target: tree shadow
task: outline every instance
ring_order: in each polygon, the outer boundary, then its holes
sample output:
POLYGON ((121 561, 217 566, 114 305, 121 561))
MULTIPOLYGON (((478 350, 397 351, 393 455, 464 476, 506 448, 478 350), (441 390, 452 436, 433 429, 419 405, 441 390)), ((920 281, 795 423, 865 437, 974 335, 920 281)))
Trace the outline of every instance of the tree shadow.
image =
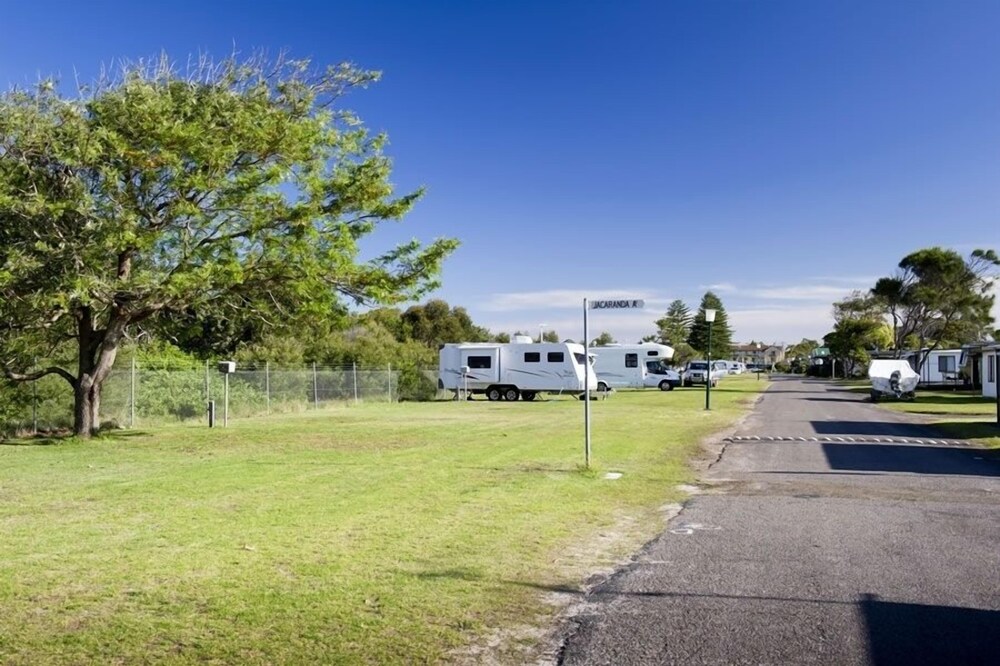
POLYGON ((847 402, 856 403, 863 402, 864 400, 854 397, 808 397, 804 399, 808 401, 825 402, 847 402))
POLYGON ((811 421, 814 432, 820 435, 861 436, 877 436, 911 438, 929 438, 942 437, 930 425, 903 423, 895 422, 830 420, 832 421, 811 421))
POLYGON ((132 430, 109 430, 101 433, 89 439, 81 439, 69 432, 47 433, 24 437, 4 439, 0 440, 0 446, 23 447, 49 446, 122 441, 138 437, 146 437, 150 435, 148 431, 132 430))
POLYGON ((938 422, 933 425, 948 436, 960 439, 973 439, 1000 438, 1000 424, 995 421, 973 421, 958 421, 938 422))
POLYGON ((875 665, 902 664, 915 665, 930 664, 996 664, 1000 655, 1000 611, 948 606, 885 602, 872 595, 865 595, 859 606, 867 631, 870 659, 875 665))
POLYGON ((889 444, 844 443, 822 442, 821 447, 831 469, 836 470, 875 472, 898 472, 922 474, 991 477, 1000 477, 1000 466, 993 461, 984 459, 982 450, 963 447, 920 446, 889 444))

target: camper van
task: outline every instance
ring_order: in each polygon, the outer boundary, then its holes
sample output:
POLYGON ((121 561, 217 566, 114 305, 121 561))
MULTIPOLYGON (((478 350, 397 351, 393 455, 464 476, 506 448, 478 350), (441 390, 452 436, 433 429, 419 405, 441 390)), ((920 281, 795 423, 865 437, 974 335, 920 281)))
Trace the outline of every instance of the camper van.
POLYGON ((671 390, 681 384, 681 377, 678 373, 669 368, 667 364, 674 354, 673 348, 665 345, 653 343, 642 343, 627 345, 621 344, 591 347, 589 351, 596 356, 594 367, 597 374, 597 382, 598 390, 609 390, 613 388, 634 387, 634 388, 655 387, 665 390, 671 390))
MULTIPOLYGON (((534 343, 528 336, 516 336, 512 343, 456 343, 442 345, 439 354, 439 389, 454 391, 457 398, 461 394, 485 394, 489 401, 533 400, 540 392, 579 394, 585 390, 584 346, 576 343, 534 343)), ((597 389, 596 374, 591 366, 588 382, 592 391, 597 389)))

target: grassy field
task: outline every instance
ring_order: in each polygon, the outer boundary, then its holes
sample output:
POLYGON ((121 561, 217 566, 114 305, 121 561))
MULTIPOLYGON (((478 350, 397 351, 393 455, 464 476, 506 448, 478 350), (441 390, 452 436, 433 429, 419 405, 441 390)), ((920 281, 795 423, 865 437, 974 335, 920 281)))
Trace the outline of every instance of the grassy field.
MULTIPOLYGON (((881 407, 901 412, 927 415, 935 418, 933 424, 948 437, 973 441, 989 448, 1000 448, 1000 427, 997 423, 997 411, 995 401, 991 398, 983 398, 980 392, 922 390, 918 388, 914 401, 902 401, 886 400, 879 403, 881 407)), ((858 392, 869 393, 868 385, 851 389, 858 392)))
POLYGON ((579 587, 589 572, 608 566, 656 533, 663 521, 662 506, 681 497, 675 486, 692 478, 688 463, 703 437, 734 422, 766 382, 736 376, 713 390, 713 411, 703 411, 703 390, 621 392, 592 405, 594 468, 583 470, 582 403, 566 397, 531 403, 460 402, 365 405, 262 420, 235 420, 226 430, 183 425, 150 432, 125 432, 94 441, 12 442, 0 447, 0 661, 7 663, 421 663, 468 658, 462 647, 481 643, 497 629, 543 623, 555 611, 544 599, 549 590, 579 587), (603 478, 611 470, 623 473, 618 481, 603 478))

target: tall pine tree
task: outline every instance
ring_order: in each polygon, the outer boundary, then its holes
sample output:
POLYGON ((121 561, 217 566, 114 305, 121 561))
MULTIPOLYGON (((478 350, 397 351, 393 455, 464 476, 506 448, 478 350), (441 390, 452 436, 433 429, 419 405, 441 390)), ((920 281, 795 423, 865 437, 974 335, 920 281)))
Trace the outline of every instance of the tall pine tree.
POLYGON ((727 359, 731 356, 732 346, 732 330, 728 323, 728 318, 724 307, 718 296, 709 291, 703 297, 697 313, 693 320, 688 338, 688 344, 703 355, 707 355, 708 349, 709 325, 705 319, 705 309, 716 309, 715 321, 711 326, 711 355, 713 359, 727 359))
POLYGON ((658 328, 658 339, 660 343, 674 346, 686 342, 690 333, 692 321, 692 316, 688 307, 682 300, 678 299, 670 303, 664 317, 655 322, 658 328))

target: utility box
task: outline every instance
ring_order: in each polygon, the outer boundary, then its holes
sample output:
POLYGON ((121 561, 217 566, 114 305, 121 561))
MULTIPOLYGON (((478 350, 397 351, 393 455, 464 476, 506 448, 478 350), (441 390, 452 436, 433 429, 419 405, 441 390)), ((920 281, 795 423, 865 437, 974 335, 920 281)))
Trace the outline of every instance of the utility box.
POLYGON ((236 364, 234 361, 222 361, 218 363, 218 369, 220 373, 226 374, 230 374, 235 372, 236 364))

